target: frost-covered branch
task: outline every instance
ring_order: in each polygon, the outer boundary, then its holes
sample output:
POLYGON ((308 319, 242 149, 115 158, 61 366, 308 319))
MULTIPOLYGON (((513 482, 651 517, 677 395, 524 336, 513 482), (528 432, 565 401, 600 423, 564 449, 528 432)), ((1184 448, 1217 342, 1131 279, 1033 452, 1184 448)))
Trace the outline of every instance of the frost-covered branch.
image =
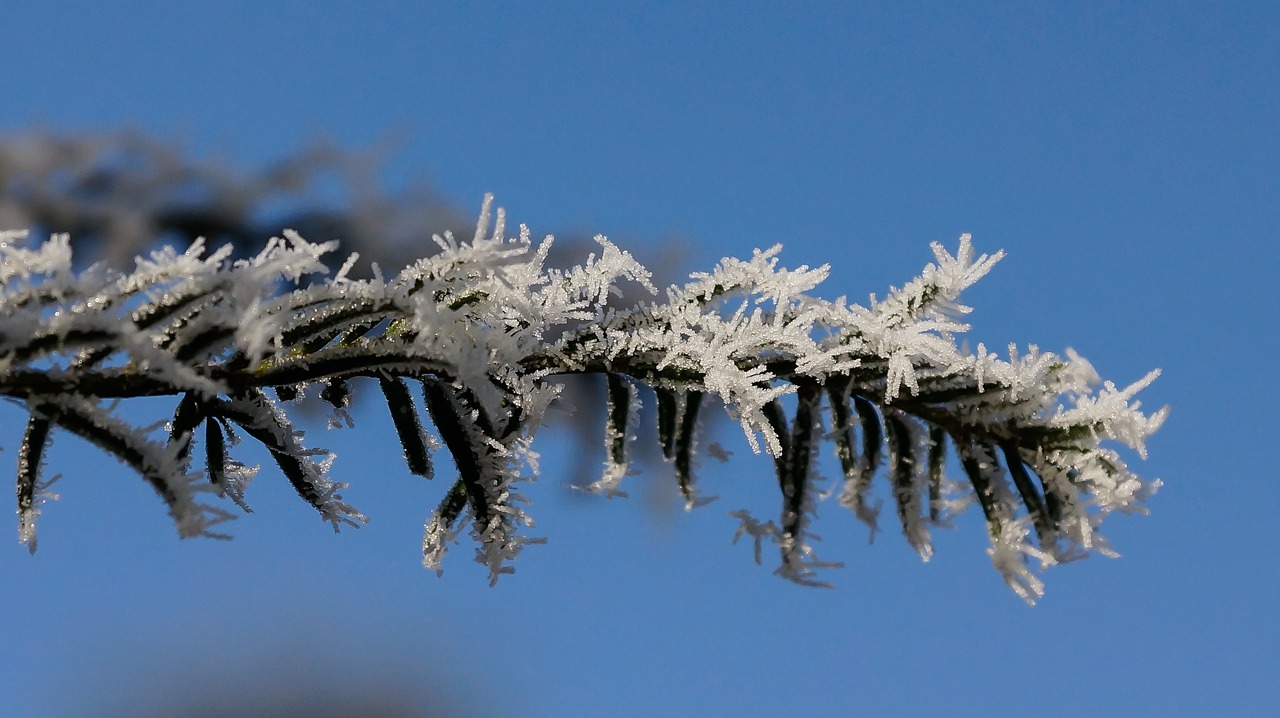
POLYGON ((1001 255, 976 255, 967 234, 954 255, 935 243, 935 259, 918 278, 866 307, 814 295, 828 267, 788 269, 778 266, 779 246, 720 266, 659 294, 646 267, 601 236, 598 252, 570 270, 547 267, 550 236, 535 245, 527 227, 508 238, 503 213, 487 201, 471 241, 437 235, 438 252, 387 278, 351 279, 352 256, 326 281, 334 243, 312 244, 290 230, 249 259, 233 259, 225 248, 208 253, 200 240, 182 254, 167 248, 137 259, 134 271, 75 270, 65 234, 33 246, 18 232, 0 236, 0 393, 23 405, 30 416, 19 453, 17 487, 20 539, 34 548, 45 445, 54 429, 81 435, 131 465, 161 495, 183 536, 201 535, 228 516, 214 504, 220 496, 246 509, 245 487, 256 471, 229 454, 242 435, 266 446, 285 479, 336 529, 366 520, 341 497, 345 485, 330 478, 331 453, 307 446, 288 415, 289 404, 310 390, 331 403, 340 421, 361 378, 376 382, 391 414, 409 472, 433 477, 432 454, 444 447, 459 472, 425 527, 424 564, 439 571, 448 549, 468 526, 493 580, 510 570, 532 524, 518 485, 538 472, 531 441, 561 391, 560 376, 600 374, 607 380, 606 465, 591 491, 621 495, 645 396, 656 405, 659 442, 689 507, 703 502, 694 477, 698 424, 717 406, 738 423, 751 450, 771 454, 782 501, 777 523, 737 512, 742 533, 779 546, 781 575, 804 584, 820 584, 810 529, 821 500, 830 494, 876 531, 880 502, 872 498, 873 477, 882 472, 905 538, 925 561, 933 552, 930 532, 975 499, 987 522, 993 563, 1014 591, 1031 602, 1043 591, 1034 569, 1093 552, 1112 553, 1096 528, 1111 511, 1138 511, 1159 484, 1133 475, 1111 444, 1142 452, 1165 413, 1144 414, 1133 397, 1156 373, 1123 390, 1101 381, 1082 357, 1011 348, 1009 359, 960 349, 954 336, 967 330, 959 294, 991 269, 1001 255), (179 399, 165 432, 129 425, 114 410, 114 400, 171 395, 179 399), (830 488, 817 475, 821 447, 830 444, 843 476, 830 488), (948 477, 943 452, 953 446, 961 476, 948 477), (624 301, 623 288, 647 292, 651 300, 624 301), (439 438, 424 429, 423 410, 439 438))

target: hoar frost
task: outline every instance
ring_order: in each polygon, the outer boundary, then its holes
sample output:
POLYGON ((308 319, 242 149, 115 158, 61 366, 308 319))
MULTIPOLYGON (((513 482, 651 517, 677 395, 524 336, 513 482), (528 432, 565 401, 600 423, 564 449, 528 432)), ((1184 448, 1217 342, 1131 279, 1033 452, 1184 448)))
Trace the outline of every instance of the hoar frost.
MULTIPOLYGON (((738 424, 750 449, 769 454, 783 503, 775 522, 737 510, 738 537, 751 536, 758 561, 766 542, 781 552, 780 575, 802 584, 823 585, 811 531, 819 505, 830 496, 875 531, 885 529, 880 495, 888 495, 905 538, 925 561, 934 553, 930 529, 948 525, 954 514, 976 503, 986 519, 992 563, 1015 593, 1031 603, 1043 594, 1039 569, 1092 552, 1114 554, 1097 529, 1109 512, 1136 512, 1160 484, 1132 474, 1112 445, 1124 445, 1145 457, 1145 439, 1159 428, 1166 411, 1144 414, 1134 395, 1156 377, 1156 371, 1125 389, 1101 380, 1083 357, 1010 347, 1008 359, 956 344, 969 311, 959 295, 991 269, 1003 254, 978 255, 966 234, 953 254, 937 243, 921 276, 864 306, 814 295, 829 267, 781 268, 779 246, 734 259, 659 293, 647 268, 602 236, 584 264, 565 269, 546 266, 551 236, 535 244, 526 226, 508 238, 505 215, 487 197, 472 240, 435 236, 436 251, 389 278, 353 279, 354 254, 325 282, 325 257, 337 243, 313 244, 288 229, 248 259, 232 259, 229 247, 208 252, 199 239, 184 253, 166 248, 136 259, 134 271, 76 270, 65 234, 33 246, 22 232, 0 233, 0 391, 29 414, 18 459, 19 538, 34 550, 36 521, 50 482, 40 478, 51 431, 76 433, 124 461, 161 495, 182 536, 204 535, 230 516, 214 503, 224 499, 248 511, 247 485, 259 472, 230 456, 245 436, 265 446, 280 472, 335 530, 366 521, 344 497, 349 487, 331 478, 332 454, 306 445, 288 407, 308 390, 333 406, 332 422, 350 426, 350 394, 379 385, 410 472, 433 477, 432 455, 446 449, 458 471, 423 531, 423 563, 437 572, 458 537, 468 532, 493 581, 511 570, 533 524, 519 486, 538 472, 532 441, 567 374, 600 374, 608 387, 602 476, 587 489, 608 496, 624 496, 624 478, 633 472, 637 423, 656 409, 659 443, 689 507, 705 502, 695 488, 699 427, 716 408, 738 424), (119 417, 112 402, 147 396, 177 396, 173 417, 160 429, 135 427, 119 417), (835 484, 822 480, 817 466, 829 445, 840 467, 835 484), (624 287, 648 293, 643 302, 625 301, 624 287), (424 411, 440 440, 423 430, 424 411)), ((706 451, 723 460, 729 453, 714 443, 706 451)))

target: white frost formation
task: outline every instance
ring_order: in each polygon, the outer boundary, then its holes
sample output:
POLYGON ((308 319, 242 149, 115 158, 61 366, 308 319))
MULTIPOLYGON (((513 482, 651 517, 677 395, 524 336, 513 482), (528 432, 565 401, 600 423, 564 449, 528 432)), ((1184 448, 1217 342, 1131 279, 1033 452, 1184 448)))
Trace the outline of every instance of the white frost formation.
POLYGON ((227 247, 208 253, 199 239, 182 254, 166 248, 142 259, 125 275, 97 267, 75 272, 65 234, 33 247, 19 231, 0 234, 0 391, 31 413, 18 462, 19 537, 32 548, 44 486, 38 475, 52 428, 82 435, 135 468, 165 500, 182 536, 206 535, 229 515, 210 502, 219 495, 245 508, 243 491, 256 472, 228 456, 227 445, 244 434, 268 446, 281 471, 335 529, 364 522, 329 475, 330 454, 306 447, 284 409, 307 386, 317 386, 343 417, 352 378, 369 377, 382 387, 411 470, 429 477, 435 440, 422 430, 419 406, 425 408, 461 474, 425 527, 424 563, 434 570, 467 522, 493 580, 510 570, 532 524, 517 484, 538 470, 530 442, 559 391, 558 374, 599 372, 610 380, 605 467, 593 491, 620 496, 645 386, 654 392, 662 448, 690 505, 696 504, 692 464, 699 409, 717 403, 740 425, 752 450, 772 455, 783 499, 780 522, 761 522, 740 511, 740 534, 779 545, 784 577, 811 585, 823 563, 814 556, 808 526, 820 499, 815 462, 824 439, 832 440, 844 477, 835 497, 875 530, 880 505, 869 498, 870 482, 883 463, 906 539, 926 561, 933 552, 929 531, 976 498, 990 526, 992 561, 1013 590, 1030 602, 1042 595, 1042 582, 1030 569, 1107 548, 1096 527, 1111 511, 1137 511, 1160 482, 1140 480, 1104 442, 1118 442, 1142 453, 1144 439, 1158 428, 1166 412, 1145 415, 1133 397, 1157 372, 1122 390, 1100 380, 1085 359, 1011 347, 1009 359, 960 349, 954 337, 968 329, 959 296, 1003 256, 976 255, 967 234, 953 256, 939 244, 921 276, 866 307, 810 294, 827 276, 828 267, 781 269, 778 245, 744 260, 732 259, 651 301, 619 306, 619 283, 632 282, 658 296, 643 265, 601 236, 599 253, 566 272, 544 267, 552 237, 534 245, 527 227, 508 239, 502 209, 491 219, 488 197, 472 241, 435 236, 440 251, 385 279, 349 280, 354 255, 330 281, 299 282, 327 271, 322 258, 336 243, 312 244, 288 230, 251 259, 231 261, 227 247), (127 424, 113 413, 114 401, 161 394, 181 397, 165 435, 127 424), (953 445, 967 483, 945 476, 943 447, 953 445), (204 472, 192 470, 195 445, 204 445, 204 472), (406 381, 422 383, 422 404, 413 398, 406 381))

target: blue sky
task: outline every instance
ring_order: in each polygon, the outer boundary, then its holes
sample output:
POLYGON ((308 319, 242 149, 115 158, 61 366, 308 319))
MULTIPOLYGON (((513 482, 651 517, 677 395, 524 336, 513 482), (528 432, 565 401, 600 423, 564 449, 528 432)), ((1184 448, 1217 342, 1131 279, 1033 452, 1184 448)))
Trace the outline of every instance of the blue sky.
MULTIPOLYGON (((249 494, 257 513, 236 521, 234 542, 179 541, 151 489, 121 466, 66 437, 55 443, 62 500, 44 511, 39 555, 0 545, 3 713, 16 716, 124 715, 133 707, 250 696, 284 685, 326 696, 383 695, 490 716, 656 715, 1264 715, 1276 710, 1279 587, 1271 527, 1280 506, 1274 433, 1275 255, 1280 235, 1280 13, 1272 3, 608 4, 227 3, 65 3, 5 8, 0 133, 136 128, 249 168, 324 137, 353 148, 396 137, 386 185, 428 182, 468 214, 487 191, 536 232, 601 231, 628 247, 683 251, 687 271, 782 241, 786 264, 832 264, 825 294, 860 298, 911 278, 931 257, 927 245, 972 231, 978 248, 1010 255, 967 296, 977 341, 1078 349, 1107 377, 1126 385, 1157 365, 1165 371, 1143 400, 1173 411, 1138 472, 1165 480, 1148 517, 1111 517, 1105 528, 1123 559, 1094 558, 1047 572, 1048 596, 1031 609, 1006 590, 983 552, 982 530, 972 518, 938 537, 936 557, 926 566, 892 533, 868 547, 863 529, 834 504, 821 510, 824 557, 846 562, 831 591, 801 589, 752 564, 750 547, 731 545, 731 509, 775 510, 771 465, 726 431, 734 462, 701 475, 720 501, 687 514, 677 508, 668 476, 634 476, 630 501, 587 501, 561 487, 575 456, 564 433, 541 436, 545 475, 530 491, 545 545, 527 550, 516 573, 491 590, 463 544, 440 580, 419 568, 421 525, 442 490, 404 473, 384 419, 372 406, 357 416, 358 429, 324 435, 351 501, 373 517, 370 526, 336 536, 265 469, 249 494)), ((23 417, 0 406, 0 445, 12 462, 23 417)))

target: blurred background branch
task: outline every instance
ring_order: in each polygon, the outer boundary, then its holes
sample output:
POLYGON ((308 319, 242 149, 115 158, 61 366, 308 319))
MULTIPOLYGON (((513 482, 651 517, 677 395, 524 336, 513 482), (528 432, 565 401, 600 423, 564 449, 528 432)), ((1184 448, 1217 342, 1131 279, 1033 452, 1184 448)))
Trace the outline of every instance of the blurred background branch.
POLYGON ((0 227, 30 229, 35 233, 69 232, 77 256, 118 266, 127 265, 133 256, 165 242, 184 247, 197 237, 205 237, 212 247, 230 243, 239 255, 258 251, 267 238, 288 226, 316 243, 339 238, 344 251, 328 260, 339 264, 348 252, 357 251, 367 260, 398 266, 413 260, 426 244, 418 241, 431 232, 464 231, 473 210, 460 213, 429 188, 390 194, 377 184, 381 161, 376 153, 344 150, 327 143, 317 143, 253 172, 236 171, 221 161, 191 157, 180 147, 133 131, 77 134, 29 133, 0 138, 0 227))

